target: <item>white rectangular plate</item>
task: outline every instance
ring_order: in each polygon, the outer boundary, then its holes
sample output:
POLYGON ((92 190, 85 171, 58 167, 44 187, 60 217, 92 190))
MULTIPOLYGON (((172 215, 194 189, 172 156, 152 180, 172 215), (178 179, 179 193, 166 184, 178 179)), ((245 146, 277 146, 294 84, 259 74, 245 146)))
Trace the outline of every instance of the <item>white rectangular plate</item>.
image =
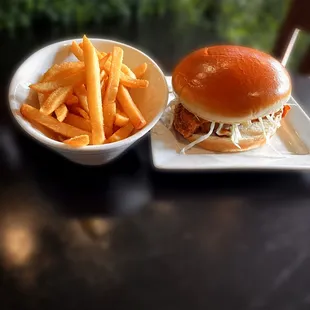
MULTIPOLYGON (((166 170, 305 170, 310 169, 310 119, 298 104, 291 106, 291 110, 282 122, 282 126, 278 130, 276 135, 272 137, 269 143, 262 147, 251 151, 229 154, 221 154, 209 152, 198 147, 194 147, 185 154, 179 154, 180 150, 188 143, 172 130, 174 129, 169 130, 160 120, 156 125, 151 132, 151 143, 153 163, 157 169, 166 170)), ((171 77, 166 76, 170 88, 171 90, 171 77)), ((171 92, 169 101, 175 98, 171 92)))

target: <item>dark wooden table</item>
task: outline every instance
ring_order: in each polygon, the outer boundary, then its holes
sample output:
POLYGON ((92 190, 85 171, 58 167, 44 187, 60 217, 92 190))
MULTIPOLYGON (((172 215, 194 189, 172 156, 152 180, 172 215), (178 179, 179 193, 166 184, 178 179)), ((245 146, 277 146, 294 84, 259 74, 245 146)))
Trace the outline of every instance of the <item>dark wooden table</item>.
MULTIPOLYGON (((118 160, 108 166, 94 167, 78 166, 47 150, 27 137, 13 123, 7 109, 7 86, 13 71, 24 57, 43 44, 65 36, 60 33, 45 36, 20 34, 14 38, 2 38, 0 81, 0 310, 23 309, 273 309, 273 310, 310 309, 310 174, 305 172, 163 173, 154 170, 151 163, 149 136, 132 148, 118 160)), ((150 51, 157 58, 167 73, 182 55, 213 40, 200 33, 196 28, 183 34, 182 40, 170 40, 171 30, 167 27, 165 35, 162 28, 136 29, 135 36, 126 30, 115 32, 114 37, 128 41, 150 51), (152 39, 146 33, 154 29, 152 39)), ((296 96, 302 98, 303 104, 309 112, 310 104, 307 101, 309 82, 305 78, 295 77, 296 96)))

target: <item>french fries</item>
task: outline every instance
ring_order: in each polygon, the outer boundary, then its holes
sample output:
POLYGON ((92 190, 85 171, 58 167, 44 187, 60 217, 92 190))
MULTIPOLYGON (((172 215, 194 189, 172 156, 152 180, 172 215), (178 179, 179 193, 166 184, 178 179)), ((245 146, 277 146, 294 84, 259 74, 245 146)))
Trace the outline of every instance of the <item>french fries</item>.
POLYGON ((123 73, 121 73, 121 83, 125 86, 131 88, 144 88, 148 87, 149 83, 147 80, 137 79, 129 77, 131 76, 126 75, 123 73))
POLYGON ((65 123, 59 121, 53 117, 49 115, 45 115, 42 113, 37 109, 27 104, 23 104, 21 107, 21 114, 27 119, 31 120, 40 124, 52 130, 57 133, 69 138, 72 138, 76 136, 83 135, 87 135, 91 137, 90 133, 65 123))
POLYGON ((40 110, 43 114, 48 115, 49 115, 55 111, 58 107, 64 103, 66 99, 72 92, 72 86, 67 86, 65 87, 61 87, 52 92, 44 102, 41 107, 40 110))
MULTIPOLYGON (((127 75, 131 77, 132 78, 136 78, 136 77, 132 70, 130 70, 130 68, 123 63, 121 69, 122 72, 127 75)), ((107 62, 102 59, 108 54, 104 52, 102 52, 101 55, 103 57, 99 58, 100 62, 100 67, 102 70, 105 64, 107 62)))
POLYGON ((133 72, 129 67, 124 64, 122 66, 122 72, 127 75, 131 77, 132 78, 136 78, 135 74, 133 72))
POLYGON ((100 80, 100 70, 99 65, 98 58, 96 54, 95 49, 91 43, 85 35, 83 38, 83 46, 84 56, 86 71, 86 83, 87 91, 88 105, 90 117, 92 128, 93 144, 100 144, 104 142, 105 138, 103 122, 102 101, 101 97, 100 80))
MULTIPOLYGON (((148 87, 148 83, 150 83, 146 80, 142 80, 134 78, 128 75, 124 74, 124 72, 120 72, 120 83, 127 87, 132 88, 144 88, 148 87)), ((108 59, 102 66, 103 70, 104 70, 109 73, 110 76, 111 72, 111 63, 108 59)))
POLYGON ((82 61, 84 60, 83 49, 74 41, 73 41, 71 46, 71 50, 74 55, 75 55, 78 60, 82 61))
POLYGON ((63 143, 64 143, 71 146, 72 147, 80 147, 87 146, 89 143, 89 136, 87 135, 81 135, 63 141, 63 143))
POLYGON ((141 79, 144 75, 147 69, 147 63, 144 63, 135 68, 134 69, 133 71, 137 79, 141 79))
POLYGON ((106 74, 105 70, 102 70, 100 74, 100 79, 102 82, 105 78, 106 76, 107 78, 107 72, 106 74))
MULTIPOLYGON (((99 60, 100 60, 106 55, 102 55, 102 53, 101 53, 95 48, 95 51, 99 60)), ((79 42, 79 46, 82 50, 83 48, 83 42, 81 42, 80 44, 79 42)))
POLYGON ((122 127, 115 132, 108 140, 109 143, 116 142, 122 140, 126 138, 130 135, 134 128, 130 123, 123 127, 122 127))
POLYGON ((40 107, 41 107, 47 98, 48 96, 48 94, 39 93, 38 96, 39 103, 40 107))
POLYGON ((87 93, 86 89, 84 85, 80 85, 74 88, 74 92, 78 98, 81 106, 84 110, 84 111, 89 112, 88 102, 87 97, 87 93))
POLYGON ((67 98, 65 103, 67 104, 65 105, 76 105, 80 102, 79 101, 78 97, 72 94, 67 97, 69 98, 67 98))
POLYGON ((44 74, 42 82, 46 82, 56 80, 67 76, 75 73, 83 69, 84 67, 84 63, 82 62, 67 62, 60 64, 56 64, 54 65, 44 74))
POLYGON ((63 142, 68 139, 66 139, 66 138, 61 135, 58 135, 57 138, 58 141, 59 139, 59 142, 63 142))
MULTIPOLYGON (((109 59, 111 57, 112 53, 108 53, 101 59, 99 65, 100 63, 100 69, 104 67, 106 63, 109 59)), ((106 73, 103 69, 102 72, 106 73)))
POLYGON ((85 131, 90 132, 92 131, 92 128, 89 120, 87 120, 77 115, 73 114, 69 112, 63 122, 75 127, 76 127, 85 131))
POLYGON ((30 85, 30 88, 40 93, 48 93, 53 91, 61 87, 68 86, 83 84, 85 78, 85 74, 84 70, 54 81, 42 82, 35 84, 30 85))
POLYGON ((104 124, 104 128, 106 136, 109 137, 113 134, 113 127, 116 111, 116 102, 115 102, 119 85, 120 79, 121 68, 123 57, 123 50, 118 47, 114 47, 113 51, 110 71, 108 83, 105 92, 103 103, 103 113, 105 122, 104 124))
POLYGON ((120 111, 117 111, 115 118, 115 120, 114 124, 119 127, 122 127, 128 124, 129 120, 129 119, 125 114, 120 111))
POLYGON ((130 121, 136 129, 140 129, 144 127, 146 124, 146 122, 144 118, 139 110, 133 101, 128 90, 122 85, 120 85, 118 90, 117 99, 126 115, 127 115, 130 121))
POLYGON ((81 108, 77 106, 72 106, 71 108, 70 106, 70 111, 75 114, 79 115, 85 119, 89 120, 90 118, 87 112, 81 108))
POLYGON ((55 111, 55 112, 57 119, 59 122, 63 122, 63 121, 66 117, 68 113, 68 109, 66 105, 65 104, 61 104, 55 111))
POLYGON ((46 127, 41 124, 36 122, 31 119, 29 119, 29 121, 34 128, 38 130, 47 137, 53 140, 58 140, 59 135, 52 130, 46 127))
POLYGON ((49 138, 65 144, 73 148, 86 147, 91 144, 95 145, 115 142, 125 139, 146 125, 146 121, 130 95, 130 88, 147 88, 150 82, 143 78, 147 69, 147 64, 143 63, 132 70, 123 62, 124 50, 116 45, 111 51, 106 52, 96 49, 90 40, 84 35, 82 42, 73 41, 69 49, 78 60, 53 65, 45 72, 37 82, 29 86, 38 95, 39 109, 35 108, 31 105, 23 104, 20 109, 22 116, 27 120, 38 130, 49 138))

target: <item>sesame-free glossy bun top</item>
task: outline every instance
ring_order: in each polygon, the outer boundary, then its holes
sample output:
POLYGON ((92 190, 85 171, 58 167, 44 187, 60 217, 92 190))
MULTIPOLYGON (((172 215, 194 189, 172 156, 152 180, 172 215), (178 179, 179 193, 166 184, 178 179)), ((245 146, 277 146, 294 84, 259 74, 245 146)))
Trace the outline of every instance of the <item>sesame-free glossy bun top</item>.
POLYGON ((286 103, 291 94, 291 80, 287 70, 283 67, 281 63, 269 55, 260 51, 250 48, 238 46, 225 46, 223 45, 203 48, 193 52, 185 57, 174 69, 172 77, 172 84, 175 92, 179 97, 185 108, 196 115, 206 120, 228 123, 240 123, 249 120, 255 119, 278 110, 286 103))

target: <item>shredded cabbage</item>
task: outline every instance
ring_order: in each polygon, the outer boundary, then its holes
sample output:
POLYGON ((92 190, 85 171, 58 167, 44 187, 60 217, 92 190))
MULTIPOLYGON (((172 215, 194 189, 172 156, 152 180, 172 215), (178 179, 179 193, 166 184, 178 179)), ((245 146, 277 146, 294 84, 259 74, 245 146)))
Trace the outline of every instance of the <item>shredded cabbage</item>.
POLYGON ((250 127, 252 123, 252 121, 250 120, 248 121, 247 121, 243 123, 242 124, 243 127, 246 128, 250 127))
POLYGON ((212 134, 214 130, 215 126, 215 122, 211 122, 211 124, 210 129, 208 133, 200 137, 183 148, 180 152, 181 154, 185 154, 185 152, 201 142, 209 138, 212 134))
POLYGON ((236 146, 240 149, 241 149, 240 145, 238 143, 240 138, 242 138, 241 134, 238 127, 238 124, 233 124, 230 129, 231 131, 231 140, 235 146, 236 146))
MULTIPOLYGON (((281 122, 280 124, 282 118, 281 114, 275 117, 275 113, 270 114, 272 115, 267 115, 266 117, 271 124, 273 125, 275 130, 281 126, 281 122)), ((281 152, 278 151, 270 142, 270 140, 267 140, 267 144, 277 155, 281 155, 282 156, 281 152)))
POLYGON ((180 103, 178 98, 175 98, 169 102, 167 106, 161 119, 164 123, 167 128, 168 126, 168 129, 171 129, 173 124, 174 118, 174 107, 180 103))
POLYGON ((219 123, 219 127, 217 128, 216 133, 218 135, 220 135, 220 132, 223 127, 224 124, 223 123, 219 123))
POLYGON ((278 126, 277 122, 271 117, 273 116, 267 115, 266 117, 271 124, 275 127, 277 128, 278 126))
POLYGON ((242 140, 242 136, 239 129, 239 124, 236 124, 235 128, 236 136, 236 137, 238 141, 238 143, 241 138, 242 140))
POLYGON ((276 122, 279 123, 279 127, 280 126, 282 118, 282 116, 281 115, 277 115, 275 119, 276 122))
POLYGON ((265 138, 266 138, 267 142, 269 139, 269 138, 266 133, 265 127, 263 121, 261 117, 258 118, 258 119, 261 125, 262 130, 265 138))

